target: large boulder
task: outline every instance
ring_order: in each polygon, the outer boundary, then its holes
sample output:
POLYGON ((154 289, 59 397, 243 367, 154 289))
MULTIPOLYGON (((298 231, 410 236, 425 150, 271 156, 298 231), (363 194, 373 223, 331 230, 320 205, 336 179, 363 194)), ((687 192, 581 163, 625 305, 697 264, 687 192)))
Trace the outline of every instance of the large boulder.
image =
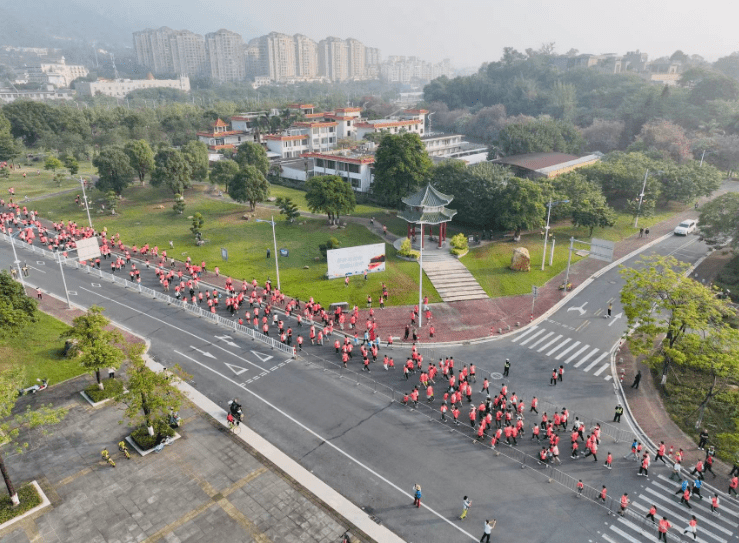
POLYGON ((519 247, 514 249, 510 269, 517 271, 530 271, 530 256, 528 250, 524 247, 519 247))

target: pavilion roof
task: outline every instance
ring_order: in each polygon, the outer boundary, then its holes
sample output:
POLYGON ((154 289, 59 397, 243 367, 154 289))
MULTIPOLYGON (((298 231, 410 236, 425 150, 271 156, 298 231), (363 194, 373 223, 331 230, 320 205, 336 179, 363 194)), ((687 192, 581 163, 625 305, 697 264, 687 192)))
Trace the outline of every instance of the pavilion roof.
POLYGON ((437 211, 424 212, 411 209, 407 209, 398 214, 398 217, 410 223, 415 224, 421 223, 434 225, 451 221, 458 211, 445 208, 441 208, 441 210, 437 211))
POLYGON ((437 191, 430 183, 427 186, 416 193, 405 198, 402 198, 402 202, 411 207, 441 207, 449 204, 453 200, 453 196, 449 196, 437 191))

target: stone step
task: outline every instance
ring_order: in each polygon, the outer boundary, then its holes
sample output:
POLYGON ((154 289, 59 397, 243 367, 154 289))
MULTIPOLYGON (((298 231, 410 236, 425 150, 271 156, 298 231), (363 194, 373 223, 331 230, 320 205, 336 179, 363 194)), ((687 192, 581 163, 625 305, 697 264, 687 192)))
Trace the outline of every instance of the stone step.
POLYGON ((462 301, 466 301, 480 299, 488 299, 489 297, 484 292, 480 295, 469 295, 451 296, 443 298, 446 303, 453 302, 462 301))
POLYGON ((446 283, 442 284, 434 283, 434 285, 437 291, 451 291, 474 290, 483 290, 478 283, 467 282, 465 283, 461 283, 446 283))
POLYGON ((467 285, 463 286, 461 285, 457 286, 451 285, 447 286, 436 287, 437 291, 440 295, 447 294, 453 294, 457 293, 461 294, 476 293, 485 292, 479 285, 467 285))

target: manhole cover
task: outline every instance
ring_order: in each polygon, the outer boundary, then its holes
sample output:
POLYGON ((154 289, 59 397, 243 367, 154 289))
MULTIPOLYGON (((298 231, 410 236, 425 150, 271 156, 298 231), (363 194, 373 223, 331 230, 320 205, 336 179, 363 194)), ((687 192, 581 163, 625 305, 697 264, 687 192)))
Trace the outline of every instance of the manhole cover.
POLYGON ((501 373, 497 372, 491 372, 490 377, 492 378, 490 379, 498 380, 503 378, 503 376, 501 373))

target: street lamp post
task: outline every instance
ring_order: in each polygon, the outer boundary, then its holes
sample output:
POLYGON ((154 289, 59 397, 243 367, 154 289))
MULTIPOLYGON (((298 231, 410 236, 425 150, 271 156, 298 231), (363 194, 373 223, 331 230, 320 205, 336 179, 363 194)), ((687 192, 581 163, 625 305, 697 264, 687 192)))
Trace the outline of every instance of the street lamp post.
MULTIPOLYGON (((20 279, 22 285, 25 291, 26 286, 24 281, 23 276, 22 270, 20 266, 20 261, 18 258, 15 246, 14 236, 10 234, 11 247, 12 245, 14 256, 14 262, 18 270, 18 275, 20 279)), ((18 233, 20 233, 20 229, 19 231, 18 233)))
POLYGON ((541 269, 543 271, 545 268, 546 257, 547 247, 547 243, 549 235, 550 225, 549 227, 551 211, 552 206, 562 203, 569 203, 569 200, 553 201, 551 198, 547 206, 548 207, 547 220, 545 229, 544 244, 541 269))
POLYGON ((81 175, 80 177, 80 181, 83 193, 83 198, 88 218, 89 225, 92 230, 93 227, 90 213, 88 200, 86 194, 84 182, 84 181, 81 175))
POLYGON ((423 304, 422 306, 423 296, 423 247, 424 243, 423 236, 423 224, 421 221, 420 226, 420 243, 419 266, 419 313, 418 317, 419 319, 419 328, 423 327, 422 326, 423 304))
POLYGON ((256 219, 256 222, 262 222, 271 224, 272 228, 273 235, 274 249, 275 260, 277 279, 277 289, 281 291, 280 279, 279 272, 278 255, 277 250, 275 230, 275 222, 273 216, 272 216, 270 221, 258 219, 256 219))
POLYGON ((638 222, 640 211, 641 206, 643 202, 643 199, 645 195, 645 188, 649 171, 647 168, 645 175, 641 192, 639 196, 639 202, 635 219, 634 228, 638 227, 638 222))

